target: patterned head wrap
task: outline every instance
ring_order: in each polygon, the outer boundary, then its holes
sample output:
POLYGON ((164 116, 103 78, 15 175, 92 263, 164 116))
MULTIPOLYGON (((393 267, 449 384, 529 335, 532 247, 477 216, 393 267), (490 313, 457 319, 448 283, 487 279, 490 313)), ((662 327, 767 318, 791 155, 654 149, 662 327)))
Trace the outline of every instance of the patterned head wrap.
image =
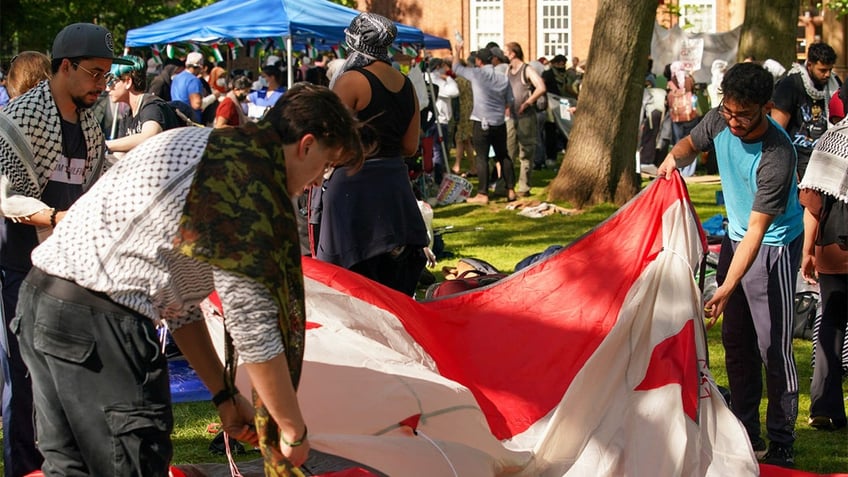
POLYGON ((389 64, 393 63, 387 47, 392 44, 397 35, 397 27, 392 21, 382 16, 372 13, 365 12, 360 14, 351 21, 349 27, 345 29, 346 43, 351 51, 344 63, 331 80, 330 86, 332 90, 337 79, 348 70, 356 68, 363 68, 376 61, 382 61, 389 64))
POLYGON ((393 43, 397 35, 397 27, 392 21, 382 16, 372 13, 364 12, 355 17, 345 31, 347 45, 353 50, 383 61, 390 63, 391 59, 388 53, 388 46, 393 43))

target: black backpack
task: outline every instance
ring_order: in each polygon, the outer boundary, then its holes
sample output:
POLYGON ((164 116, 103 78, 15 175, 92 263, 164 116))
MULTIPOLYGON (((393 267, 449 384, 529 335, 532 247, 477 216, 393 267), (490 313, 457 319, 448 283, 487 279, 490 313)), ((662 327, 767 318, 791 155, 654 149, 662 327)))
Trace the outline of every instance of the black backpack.
POLYGON ((202 124, 197 123, 193 119, 195 113, 194 112, 189 105, 180 101, 172 101, 164 103, 170 111, 176 125, 173 127, 178 127, 195 126, 202 127, 202 124))
POLYGON ((793 337, 812 341, 814 324, 818 314, 821 314, 821 305, 819 301, 819 293, 812 291, 797 292, 794 299, 795 316, 793 337))
POLYGON ((191 121, 183 113, 179 111, 177 104, 182 104, 191 111, 189 107, 183 103, 173 101, 169 102, 162 99, 154 95, 145 95, 144 99, 145 103, 144 107, 153 106, 160 109, 164 118, 163 131, 179 127, 183 127, 191 125, 191 121))

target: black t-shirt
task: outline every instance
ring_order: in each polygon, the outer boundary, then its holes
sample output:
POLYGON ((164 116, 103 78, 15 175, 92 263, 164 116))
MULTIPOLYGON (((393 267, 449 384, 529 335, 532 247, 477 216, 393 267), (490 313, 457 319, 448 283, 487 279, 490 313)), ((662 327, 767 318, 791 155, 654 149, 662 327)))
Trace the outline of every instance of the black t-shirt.
POLYGON ((800 74, 793 74, 786 77, 777 84, 774 91, 773 100, 777 109, 790 114, 790 119, 786 129, 801 160, 806 163, 816 143, 823 133, 827 130, 828 122, 825 112, 825 103, 829 98, 814 100, 807 94, 800 74))
MULTIPOLYGON (((58 158, 52 174, 40 198, 48 206, 60 210, 66 210, 82 195, 87 153, 85 138, 80 123, 72 123, 62 120, 62 155, 58 158)), ((25 272, 32 267, 30 256, 31 252, 39 244, 35 227, 25 223, 15 223, 7 218, 4 222, 5 231, 2 235, 2 247, 0 247, 0 262, 4 268, 25 272)))
POLYGON ((161 126, 162 130, 170 129, 173 125, 173 120, 166 115, 168 106, 162 99, 151 95, 144 95, 142 98, 142 106, 137 117, 130 114, 125 118, 123 135, 128 136, 141 133, 144 124, 149 121, 155 121, 161 126))

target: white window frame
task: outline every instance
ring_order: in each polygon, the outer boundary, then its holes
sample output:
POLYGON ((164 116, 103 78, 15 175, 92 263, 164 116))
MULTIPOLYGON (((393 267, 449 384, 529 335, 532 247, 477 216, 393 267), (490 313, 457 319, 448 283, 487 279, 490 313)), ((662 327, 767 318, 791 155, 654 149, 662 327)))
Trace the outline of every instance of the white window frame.
POLYGON ((716 33, 717 13, 717 9, 716 0, 679 0, 680 18, 680 25, 685 31, 693 33, 716 33))
POLYGON ((494 41, 503 47, 504 15, 504 0, 470 0, 470 32, 471 38, 465 43, 473 48, 468 51, 475 51, 486 46, 487 43, 494 41), (478 23, 482 23, 483 27, 478 26, 478 23), (482 15, 482 22, 478 21, 482 15))
POLYGON ((558 54, 571 58, 573 49, 572 20, 573 15, 572 0, 537 0, 537 48, 538 56, 544 56, 549 59, 558 54), (546 15, 548 9, 555 11, 551 14, 546 15))

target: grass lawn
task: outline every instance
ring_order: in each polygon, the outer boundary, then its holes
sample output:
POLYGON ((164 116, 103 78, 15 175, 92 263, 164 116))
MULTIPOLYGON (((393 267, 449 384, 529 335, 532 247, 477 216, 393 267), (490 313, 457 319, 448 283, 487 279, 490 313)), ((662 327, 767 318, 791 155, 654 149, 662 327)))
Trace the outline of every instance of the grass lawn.
MULTIPOLYGON (((520 216, 515 211, 505 210, 506 202, 502 198, 484 206, 461 204, 435 208, 434 227, 453 226, 454 232, 444 234, 445 249, 453 253, 454 257, 440 260, 434 270, 437 277, 441 277, 441 267, 454 265, 457 259, 463 257, 476 257, 488 261, 504 272, 511 272, 519 261, 554 244, 565 245, 580 237, 616 210, 616 206, 605 204, 568 216, 555 214, 544 218, 533 219, 520 216)), ((797 428, 796 457, 797 468, 817 473, 848 472, 848 431, 829 433, 814 430, 807 425, 811 371, 810 364, 811 342, 796 340, 795 345, 797 367, 801 387, 797 428)), ((224 462, 224 458, 211 455, 207 449, 213 435, 206 433, 207 424, 215 421, 217 416, 209 402, 174 405, 176 424, 174 433, 175 463, 224 462)), ((701 221, 724 211, 724 207, 716 204, 715 193, 721 186, 714 184, 690 184, 689 191, 701 221)), ((724 355, 720 340, 720 324, 709 331, 708 336, 712 372, 719 385, 728 386, 724 367, 724 355)), ((534 171, 534 182, 540 187, 534 187, 531 199, 545 200, 544 188, 556 174, 553 170, 534 171)), ((251 459, 259 457, 255 452, 238 459, 251 459)), ((843 387, 848 397, 848 380, 843 387)), ((571 204, 557 204, 568 209, 571 204)), ((764 405, 760 415, 766 415, 764 405)))

